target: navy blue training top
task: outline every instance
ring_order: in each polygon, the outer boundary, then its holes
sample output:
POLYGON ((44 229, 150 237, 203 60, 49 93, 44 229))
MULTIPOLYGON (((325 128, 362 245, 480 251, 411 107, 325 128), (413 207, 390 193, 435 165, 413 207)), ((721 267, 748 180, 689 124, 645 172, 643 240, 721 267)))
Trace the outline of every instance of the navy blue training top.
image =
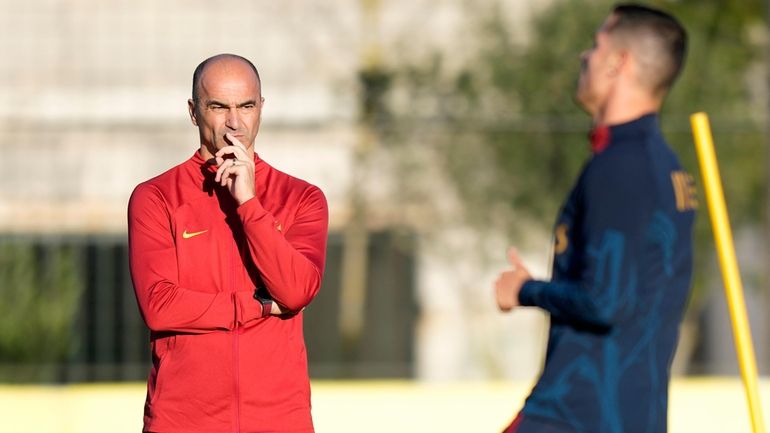
POLYGON ((649 114, 631 122, 610 127, 607 146, 588 161, 562 209, 556 224, 552 280, 525 282, 519 295, 521 305, 539 307, 550 313, 549 337, 543 373, 523 407, 524 418, 535 417, 572 431, 590 433, 661 433, 667 430, 667 403, 670 368, 678 337, 678 331, 690 288, 692 265, 691 237, 696 201, 692 177, 682 170, 677 158, 660 133, 657 115, 649 114))

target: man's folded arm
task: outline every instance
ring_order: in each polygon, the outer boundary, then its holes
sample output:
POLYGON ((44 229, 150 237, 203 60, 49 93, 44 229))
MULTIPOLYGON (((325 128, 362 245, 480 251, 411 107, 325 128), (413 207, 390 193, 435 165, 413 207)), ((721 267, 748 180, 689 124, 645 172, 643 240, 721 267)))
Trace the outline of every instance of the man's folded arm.
POLYGON ((269 293, 276 302, 291 311, 298 312, 309 304, 319 291, 324 268, 328 225, 328 209, 326 200, 320 189, 310 186, 303 192, 295 219, 285 232, 280 225, 268 211, 264 209, 258 199, 254 198, 241 205, 238 209, 243 225, 252 258, 258 269, 269 293))
POLYGON ((229 330, 262 315, 261 305, 253 299, 253 293, 246 291, 231 293, 222 292, 210 293, 187 289, 178 284, 178 272, 176 252, 168 209, 160 192, 152 186, 140 185, 133 193, 129 202, 128 217, 129 245, 129 264, 135 292, 140 311, 148 327, 154 331, 170 331, 194 333, 204 333, 219 330, 229 330))

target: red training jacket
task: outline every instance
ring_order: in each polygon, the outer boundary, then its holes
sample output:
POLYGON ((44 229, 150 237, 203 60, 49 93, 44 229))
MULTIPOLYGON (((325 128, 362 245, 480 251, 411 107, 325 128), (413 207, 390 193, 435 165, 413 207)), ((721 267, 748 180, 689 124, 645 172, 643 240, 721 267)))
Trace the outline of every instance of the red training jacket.
POLYGON ((144 431, 163 433, 202 433, 313 432, 307 364, 302 328, 302 311, 319 291, 324 267, 329 212, 321 189, 278 171, 255 155, 257 196, 239 206, 226 189, 214 183, 215 168, 207 164, 196 152, 192 158, 160 175, 137 186, 129 201, 128 215, 130 270, 140 311, 151 332, 152 362, 144 414, 144 431), (274 300, 297 314, 282 317, 270 316, 253 296, 260 279, 274 300))

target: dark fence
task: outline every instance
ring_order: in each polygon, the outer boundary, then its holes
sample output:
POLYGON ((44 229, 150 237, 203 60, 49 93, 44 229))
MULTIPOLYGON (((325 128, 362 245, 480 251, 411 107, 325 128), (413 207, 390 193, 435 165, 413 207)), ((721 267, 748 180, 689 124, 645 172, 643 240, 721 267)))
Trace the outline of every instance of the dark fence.
MULTIPOLYGON (((83 236, 3 235, 0 241, 0 381, 62 383, 90 381, 124 381, 145 380, 148 371, 150 357, 147 329, 138 311, 128 270, 127 244, 125 236, 83 236)), ((412 377, 414 331, 417 312, 414 298, 415 276, 415 242, 413 237, 396 232, 377 232, 370 235, 364 320, 360 337, 354 340, 341 338, 339 317, 343 304, 340 299, 341 270, 344 245, 341 234, 332 234, 329 240, 325 278, 319 295, 305 312, 305 330, 311 376, 318 378, 412 377)))

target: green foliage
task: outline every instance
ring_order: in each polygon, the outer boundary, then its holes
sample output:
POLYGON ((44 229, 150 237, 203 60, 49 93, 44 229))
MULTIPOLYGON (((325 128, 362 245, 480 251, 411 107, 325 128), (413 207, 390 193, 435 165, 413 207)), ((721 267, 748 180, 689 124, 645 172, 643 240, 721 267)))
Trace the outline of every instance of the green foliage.
POLYGON ((72 349, 73 336, 72 330, 79 301, 83 291, 80 275, 80 262, 73 246, 54 244, 37 248, 28 240, 0 240, 0 292, 3 300, 0 304, 0 364, 39 364, 54 363, 66 360, 72 349))
MULTIPOLYGON (((400 112, 404 114, 392 129, 390 142, 432 148, 435 158, 427 162, 440 164, 461 200, 470 222, 486 228, 492 218, 514 234, 524 218, 550 226, 560 203, 588 155, 587 137, 591 121, 572 101, 578 74, 580 53, 591 45, 595 30, 610 11, 614 1, 561 0, 555 2, 532 21, 527 43, 516 44, 509 30, 511 25, 500 10, 477 10, 478 31, 472 36, 478 48, 464 67, 452 69, 439 53, 423 63, 412 63, 399 69, 396 81, 405 88, 410 100, 400 112)), ((758 17, 763 5, 757 1, 667 1, 648 2, 676 14, 690 34, 690 48, 686 67, 661 113, 663 130, 681 156, 686 167, 699 178, 689 125, 689 114, 706 110, 711 116, 728 202, 735 222, 753 222, 761 218, 765 178, 764 135, 759 125, 766 115, 764 101, 751 101, 751 73, 761 59, 764 25, 758 17)), ((701 218, 699 232, 705 236, 707 218, 701 218)), ((410 164, 414 165, 413 153, 407 152, 410 164)))
POLYGON ((698 172, 688 118, 690 112, 707 111, 711 120, 715 146, 727 200, 733 222, 738 224, 758 222, 763 212, 766 164, 765 151, 765 135, 761 125, 767 116, 766 100, 754 101, 751 90, 757 83, 752 81, 768 79, 762 72, 758 77, 750 75, 764 58, 760 39, 766 36, 765 22, 761 19, 764 5, 757 1, 660 1, 656 3, 670 10, 680 18, 689 33, 689 49, 686 67, 664 106, 663 127, 672 144, 679 152, 688 168, 694 172, 698 172))

